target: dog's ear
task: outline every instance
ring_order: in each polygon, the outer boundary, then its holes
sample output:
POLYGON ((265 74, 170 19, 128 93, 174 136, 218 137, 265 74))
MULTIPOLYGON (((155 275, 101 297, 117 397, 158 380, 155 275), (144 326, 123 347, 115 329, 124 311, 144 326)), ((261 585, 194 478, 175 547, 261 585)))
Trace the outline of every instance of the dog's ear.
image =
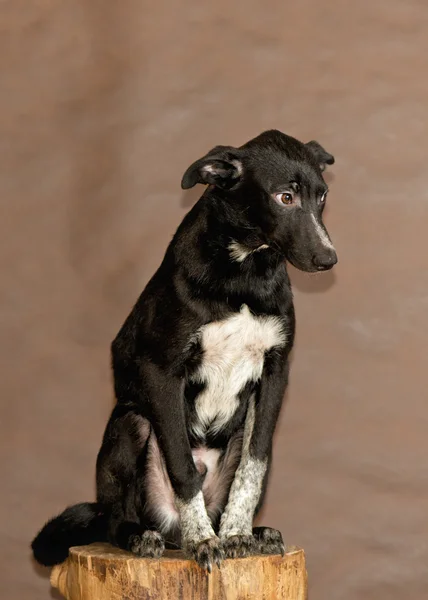
POLYGON ((312 154, 315 158, 321 170, 324 171, 327 165, 332 165, 335 161, 334 157, 323 148, 318 142, 313 140, 305 144, 306 148, 308 148, 312 154))
POLYGON ((186 171, 183 176, 181 183, 182 189, 190 189, 198 183, 213 185, 227 190, 232 188, 238 184, 242 174, 243 170, 242 162, 239 156, 239 150, 228 146, 217 146, 203 157, 192 164, 186 171))

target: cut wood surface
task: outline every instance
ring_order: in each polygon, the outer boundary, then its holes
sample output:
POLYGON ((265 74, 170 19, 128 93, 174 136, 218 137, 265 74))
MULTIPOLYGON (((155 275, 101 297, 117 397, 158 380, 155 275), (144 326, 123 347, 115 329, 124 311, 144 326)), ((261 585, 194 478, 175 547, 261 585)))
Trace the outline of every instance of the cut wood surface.
POLYGON ((307 600, 307 577, 303 550, 289 548, 284 557, 278 556, 256 556, 244 559, 230 559, 223 562, 221 568, 214 566, 211 575, 204 571, 194 561, 186 559, 180 551, 167 551, 161 559, 140 558, 106 544, 94 544, 87 546, 70 548, 69 557, 64 563, 53 568, 50 582, 67 600, 307 600))

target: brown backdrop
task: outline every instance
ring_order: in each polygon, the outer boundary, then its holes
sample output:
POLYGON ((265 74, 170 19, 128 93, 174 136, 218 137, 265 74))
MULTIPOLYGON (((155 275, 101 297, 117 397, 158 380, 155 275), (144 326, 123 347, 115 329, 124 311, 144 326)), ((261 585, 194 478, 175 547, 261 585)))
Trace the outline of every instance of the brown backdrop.
POLYGON ((161 258, 174 229, 197 196, 180 192, 180 177, 190 163, 215 144, 240 144, 264 129, 274 126, 305 140, 317 138, 338 160, 331 174, 327 221, 341 261, 334 273, 314 278, 293 272, 298 324, 290 390, 276 439, 273 475, 263 522, 281 528, 287 541, 307 550, 312 600, 421 600, 428 595, 427 347, 428 315, 426 228, 428 221, 428 5, 424 0, 343 2, 339 0, 214 2, 121 0, 4 0, 1 4, 1 236, 1 428, 2 462, 0 584, 3 598, 49 598, 47 575, 32 564, 27 544, 44 519, 72 502, 93 498, 94 461, 112 401, 108 345, 161 258))

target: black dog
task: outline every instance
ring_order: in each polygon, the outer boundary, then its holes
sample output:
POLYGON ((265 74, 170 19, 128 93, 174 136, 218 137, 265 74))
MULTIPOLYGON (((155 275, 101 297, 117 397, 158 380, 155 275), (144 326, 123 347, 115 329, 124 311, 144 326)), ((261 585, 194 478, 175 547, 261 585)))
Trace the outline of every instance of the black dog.
POLYGON ((104 540, 141 556, 160 557, 166 545, 183 548, 210 572, 213 561, 219 564, 223 557, 240 557, 255 553, 283 553, 282 534, 270 528, 253 528, 253 520, 262 503, 271 459, 272 439, 288 379, 288 356, 293 345, 295 322, 292 295, 285 260, 308 273, 330 269, 338 260, 321 218, 328 190, 321 173, 335 159, 316 142, 302 143, 276 130, 263 133, 240 148, 218 146, 188 168, 181 182, 185 190, 198 183, 209 184, 203 195, 182 222, 168 248, 162 264, 148 284, 111 346, 117 403, 108 423, 97 461, 97 502, 75 505, 47 523, 32 543, 35 559, 48 566, 65 560, 69 547, 104 540))

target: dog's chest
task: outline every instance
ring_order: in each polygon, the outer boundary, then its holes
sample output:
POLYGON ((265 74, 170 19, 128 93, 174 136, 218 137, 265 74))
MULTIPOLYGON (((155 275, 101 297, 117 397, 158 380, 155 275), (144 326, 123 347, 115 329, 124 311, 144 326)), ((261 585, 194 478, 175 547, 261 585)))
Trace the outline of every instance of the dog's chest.
POLYGON ((195 403, 196 418, 191 428, 197 433, 203 435, 208 429, 213 433, 220 430, 231 418, 239 405, 239 394, 249 382, 256 382, 262 375, 265 353, 272 348, 285 344, 286 338, 283 324, 278 317, 265 316, 261 317, 254 316, 245 304, 240 311, 223 320, 210 323, 202 327, 198 333, 202 351, 202 360, 191 381, 205 385, 202 391, 197 397, 195 403))

